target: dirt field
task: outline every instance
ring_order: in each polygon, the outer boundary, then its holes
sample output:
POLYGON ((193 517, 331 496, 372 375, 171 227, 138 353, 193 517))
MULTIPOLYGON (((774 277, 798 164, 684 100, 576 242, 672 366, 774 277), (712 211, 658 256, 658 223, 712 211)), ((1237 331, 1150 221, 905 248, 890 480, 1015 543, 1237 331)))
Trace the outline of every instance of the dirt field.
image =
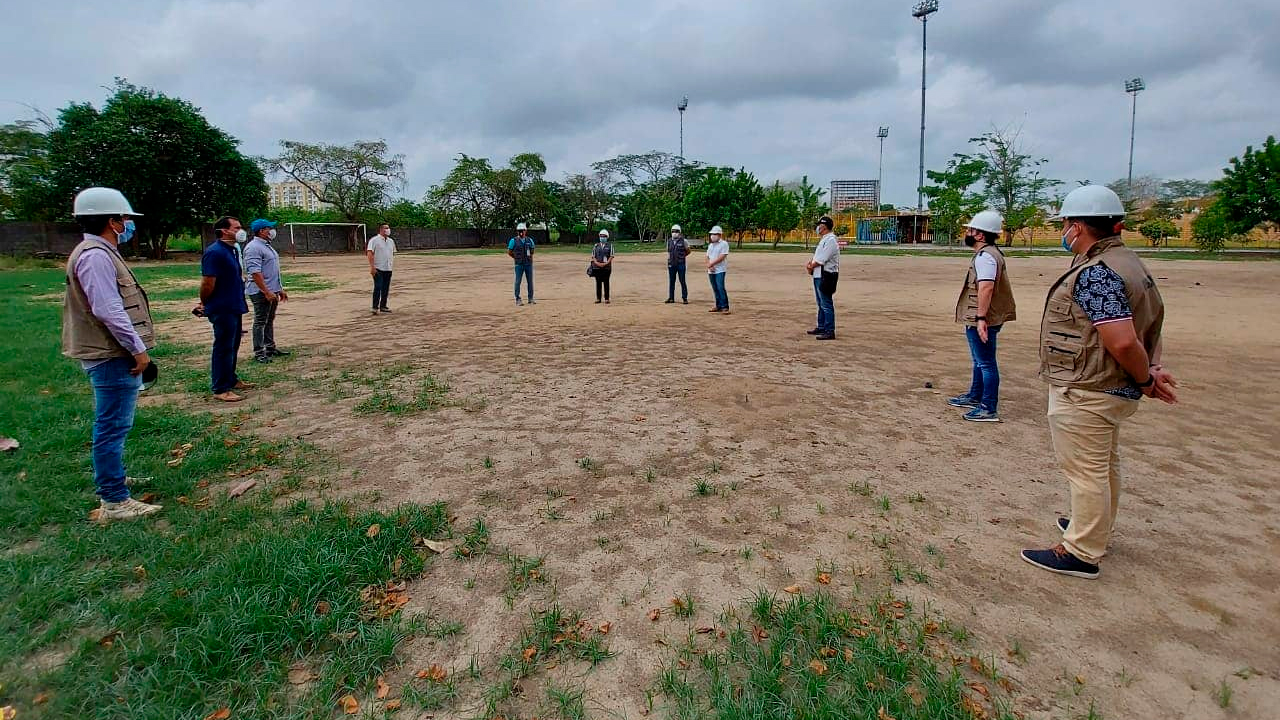
MULTIPOLYGON (((596 306, 585 254, 541 256, 536 266, 537 306, 513 307, 510 262, 501 256, 399 256, 391 293, 392 315, 370 317, 368 269, 361 257, 286 260, 286 270, 319 274, 340 283, 336 289, 299 296, 280 311, 277 340, 304 353, 294 364, 304 383, 255 394, 264 433, 301 436, 339 459, 337 494, 365 493, 377 505, 447 500, 463 525, 480 516, 490 524, 493 545, 546 558, 544 595, 613 627, 609 639, 616 656, 580 678, 596 716, 641 717, 664 647, 761 588, 809 587, 820 564, 838 592, 885 588, 930 606, 974 634, 969 652, 992 658, 1017 689, 1016 709, 1029 717, 1072 718, 1095 707, 1106 718, 1265 718, 1280 706, 1280 457, 1276 433, 1280 402, 1280 263, 1151 261, 1167 304, 1165 363, 1181 382, 1182 403, 1174 408, 1145 401, 1121 440, 1127 486, 1112 548, 1097 582, 1050 575, 1020 561, 1018 550, 1056 543, 1055 518, 1068 510, 1067 490, 1048 445, 1045 386, 1036 378, 1036 341, 1043 294, 1067 256, 1008 260, 1021 316, 1001 333, 1002 425, 967 425, 943 400, 968 388, 969 360, 963 332, 950 320, 967 261, 962 257, 862 257, 845 254, 837 303, 838 341, 813 342, 814 300, 801 255, 734 254, 727 282, 733 314, 711 315, 709 284, 691 267, 691 304, 665 305, 666 262, 661 255, 620 255, 613 277, 613 304, 596 306), (407 416, 353 414, 356 398, 334 400, 317 383, 343 369, 370 372, 399 361, 446 379, 459 406, 407 416), (694 619, 649 621, 645 613, 686 592, 698 601, 694 619), (1232 690, 1229 709, 1218 707, 1223 682, 1232 690), (693 490, 700 478, 715 486, 707 497, 693 490)), ((410 643, 405 673, 434 661, 456 670, 507 648, 532 601, 529 594, 504 602, 505 564, 496 559, 443 562, 411 590, 411 609, 428 609, 466 624, 456 639, 410 643)), ((188 318, 166 326, 167 333, 208 344, 208 325, 188 318)))

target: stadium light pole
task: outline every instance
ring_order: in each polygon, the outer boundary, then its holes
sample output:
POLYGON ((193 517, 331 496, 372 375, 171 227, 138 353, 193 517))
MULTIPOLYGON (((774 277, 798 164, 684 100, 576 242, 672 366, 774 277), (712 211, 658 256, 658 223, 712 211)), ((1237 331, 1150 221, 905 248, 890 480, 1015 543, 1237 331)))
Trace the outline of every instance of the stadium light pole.
POLYGON ((888 126, 882 126, 878 128, 877 136, 880 142, 879 159, 879 167, 877 185, 877 205, 874 211, 878 214, 880 211, 880 207, 882 200, 883 157, 884 140, 887 138, 889 130, 888 126))
POLYGON ((1125 91, 1132 95, 1131 133, 1128 170, 1128 176, 1126 188, 1127 194, 1132 195, 1133 162, 1134 146, 1134 139, 1136 127, 1136 99, 1139 92, 1145 90, 1145 84, 1142 78, 1138 77, 1125 81, 1125 91))
MULTIPOLYGON (((921 0, 913 7, 912 16, 921 20, 922 24, 922 71, 921 94, 921 117, 919 151, 919 160, 917 194, 917 216, 923 209, 923 188, 925 133, 927 39, 927 23, 929 15, 938 11, 938 0, 921 0)), ((918 219, 914 222, 917 226, 915 240, 919 240, 918 219)))
POLYGON ((682 163, 684 158, 683 147, 683 115, 688 106, 688 99, 685 95, 677 105, 677 108, 679 112, 680 122, 679 147, 679 156, 682 163))

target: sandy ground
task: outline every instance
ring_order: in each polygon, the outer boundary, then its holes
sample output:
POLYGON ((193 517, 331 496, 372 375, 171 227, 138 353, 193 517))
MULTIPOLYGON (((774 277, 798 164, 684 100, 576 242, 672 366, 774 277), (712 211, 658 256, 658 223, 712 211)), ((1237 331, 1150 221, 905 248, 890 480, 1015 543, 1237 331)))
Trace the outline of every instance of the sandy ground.
MULTIPOLYGON (((403 674, 435 662, 460 671, 474 655, 491 666, 531 607, 552 597, 595 622, 612 621, 611 646, 618 655, 587 674, 560 669, 589 690, 588 706, 597 716, 640 717, 664 650, 655 640, 672 642, 758 589, 813 584, 816 566, 834 567, 832 587, 840 592, 889 586, 974 632, 971 652, 993 659, 1018 690, 1016 709, 1030 717, 1073 717, 1093 703, 1108 718, 1274 718, 1280 699, 1280 456, 1276 441, 1280 263, 1152 261, 1167 307, 1164 361, 1181 382, 1183 403, 1173 408, 1147 401, 1122 434, 1126 489, 1113 547, 1096 582, 1050 575, 1020 561, 1018 550, 1057 542, 1054 519, 1068 510, 1067 491, 1048 442, 1045 387, 1036 377, 1036 340, 1044 293, 1066 256, 1008 260, 1021 316, 1000 334, 1003 424, 968 425, 943 400, 968 388, 969 360, 962 330, 951 321, 965 257, 845 257, 837 297, 838 341, 817 343, 803 332, 813 326, 813 295, 799 255, 734 254, 727 283, 733 314, 711 315, 708 282, 691 268, 691 304, 665 305, 665 260, 658 254, 618 258, 611 305, 596 305, 585 253, 537 259, 538 305, 514 308, 507 257, 403 255, 397 259, 389 315, 368 315, 370 280, 362 258, 304 258, 285 269, 332 277, 339 288, 298 296, 279 313, 277 339, 305 355, 294 363, 300 376, 317 377, 404 361, 446 379, 463 405, 407 417, 354 415, 355 398, 335 402, 313 385, 257 394, 266 432, 299 435, 340 458, 339 489, 384 505, 445 500, 464 523, 481 516, 491 525, 494 545, 545 557, 548 584, 505 603, 502 560, 445 560, 412 587, 413 605, 466 623, 461 637, 411 643, 403 674), (645 612, 686 591, 699 603, 695 619, 649 621, 645 612), (929 575, 893 585, 892 564, 929 575), (1224 680, 1233 690, 1229 709, 1221 709, 1214 695, 1224 680), (717 495, 695 496, 698 478, 716 484, 717 495), (869 483, 870 497, 850 488, 869 483)), ((207 325, 188 319, 169 325, 167 332, 208 343, 207 325)))

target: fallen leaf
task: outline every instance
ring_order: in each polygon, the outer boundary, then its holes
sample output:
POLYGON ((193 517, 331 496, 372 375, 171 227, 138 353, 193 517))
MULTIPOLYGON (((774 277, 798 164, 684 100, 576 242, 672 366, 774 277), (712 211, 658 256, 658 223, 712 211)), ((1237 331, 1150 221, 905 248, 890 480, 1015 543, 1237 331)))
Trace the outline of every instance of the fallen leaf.
POLYGON ((46 703, 49 699, 49 694, 46 692, 41 692, 34 697, 32 701, 34 705, 40 705, 46 703))
POLYGON ((633 419, 634 419, 635 422, 644 422, 647 418, 643 415, 635 415, 633 419))
POLYGON ((304 664, 299 663, 291 666, 288 672, 288 680, 290 684, 297 685, 302 685, 315 678, 314 673, 304 664))
POLYGON ((819 584, 828 585, 831 581, 831 575, 825 572, 817 574, 816 580, 819 584))
POLYGON ((1074 679, 1076 684, 1084 685, 1086 681, 1084 677, 1080 675, 1076 675, 1074 679))
POLYGON ((817 675, 822 675, 826 673, 828 668, 826 664, 820 660, 815 658, 810 662, 808 667, 817 675))
POLYGON ((604 634, 608 634, 612 628, 611 622, 606 622, 599 625, 598 629, 599 633, 604 634))
POLYGON ((99 643, 102 647, 109 648, 113 646, 116 639, 121 636, 122 632, 117 630, 108 633, 99 640, 99 643))
POLYGON ((202 480, 196 483, 196 489, 202 489, 206 488, 210 485, 208 480, 202 480))
POLYGON ((133 568, 133 572, 136 579, 140 581, 145 580, 147 576, 147 571, 145 566, 140 565, 133 568))
POLYGON ((854 654, 851 649, 845 648, 843 651, 843 657, 846 662, 852 662, 854 658, 854 654))
POLYGON ((354 639, 357 633, 354 631, 348 631, 346 632, 334 632, 329 634, 331 638, 340 642, 346 642, 354 639))
POLYGON ((239 444, 240 440, 228 438, 223 441, 225 447, 229 448, 239 444))
POLYGON ((328 614, 331 610, 331 604, 327 601, 317 601, 315 608, 315 613, 322 616, 328 614))
POLYGON ((339 699, 338 704, 346 715, 353 715, 359 712, 359 703, 353 695, 349 694, 339 699))
POLYGON ((837 654, 837 650, 834 648, 828 646, 824 646, 819 652, 820 656, 827 658, 835 657, 837 654))
POLYGON ((231 715, 231 710, 227 707, 222 707, 204 717, 204 720, 227 720, 231 715))
POLYGON ((366 537, 371 538, 376 537, 380 532, 380 524, 375 523, 370 525, 366 532, 366 537))
POLYGON ((968 683, 968 687, 969 687, 985 698, 989 699, 990 695, 989 689, 982 683, 976 682, 968 683))
POLYGON ((182 456, 170 460, 166 462, 167 466, 172 467, 176 467, 182 464, 183 460, 182 456))
POLYGON ((228 491, 228 498, 236 498, 241 496, 257 485, 257 480, 250 479, 240 483, 228 491))
POLYGON ((930 635, 936 633, 939 627, 937 623, 932 621, 930 621, 925 623, 924 628, 923 628, 926 635, 930 635))
POLYGON ((783 588, 784 592, 791 594, 798 594, 802 592, 801 586, 797 585, 791 585, 783 588))
POLYGON ((101 520, 102 516, 102 508, 95 508, 88 513, 88 519, 92 522, 97 522, 101 520))
POLYGON ((443 667, 433 663, 426 672, 426 678, 434 682, 442 682, 446 679, 447 674, 443 667))
POLYGON ((658 621, 661 615, 661 609, 655 608, 650 610, 647 614, 648 619, 654 622, 658 621))
POLYGON ((677 610, 683 610, 685 606, 684 601, 677 597, 671 597, 669 603, 677 610))
POLYGON ((190 451, 195 446, 191 443, 185 443, 180 446, 182 451, 190 451))
POLYGON ((899 611, 894 613, 894 618, 897 619, 903 619, 905 618, 905 614, 903 612, 899 611))
POLYGON ((385 699, 390 690, 390 686, 386 682, 384 676, 379 676, 376 681, 376 688, 375 697, 380 700, 385 699))
POLYGON ((141 502, 150 504, 159 498, 156 492, 145 492, 139 499, 141 502))
POLYGON ((792 666, 792 660, 790 655, 783 654, 782 658, 781 663, 783 667, 788 668, 792 666))
POLYGON ((895 720, 895 718, 887 712, 883 706, 879 706, 877 714, 877 720, 895 720))
POLYGON ((752 630, 752 636, 754 641, 758 643, 769 637, 768 632, 759 626, 753 625, 752 630))
POLYGON ((423 539, 420 543, 432 552, 438 554, 443 553, 449 549, 449 545, 445 542, 423 539))
POLYGON ((394 711, 398 710, 401 706, 402 700, 397 698, 387 701, 384 706, 384 709, 388 711, 394 711))
POLYGON ((976 701, 967 694, 961 696, 961 707, 969 713, 976 720, 985 720, 989 717, 987 711, 976 701))
POLYGON ((528 646, 522 653, 522 657, 525 662, 529 662, 535 657, 537 653, 537 649, 532 646, 528 646))

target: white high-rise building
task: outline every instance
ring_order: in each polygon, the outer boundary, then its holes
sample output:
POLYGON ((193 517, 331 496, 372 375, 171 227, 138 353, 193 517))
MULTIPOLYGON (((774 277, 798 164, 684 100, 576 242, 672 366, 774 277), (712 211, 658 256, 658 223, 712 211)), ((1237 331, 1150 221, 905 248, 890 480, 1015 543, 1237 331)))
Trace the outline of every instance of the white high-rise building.
POLYGON ((319 201, 307 187, 298 181, 289 180, 269 184, 269 207, 275 208, 282 207, 296 207, 313 212, 332 208, 330 204, 319 201))

